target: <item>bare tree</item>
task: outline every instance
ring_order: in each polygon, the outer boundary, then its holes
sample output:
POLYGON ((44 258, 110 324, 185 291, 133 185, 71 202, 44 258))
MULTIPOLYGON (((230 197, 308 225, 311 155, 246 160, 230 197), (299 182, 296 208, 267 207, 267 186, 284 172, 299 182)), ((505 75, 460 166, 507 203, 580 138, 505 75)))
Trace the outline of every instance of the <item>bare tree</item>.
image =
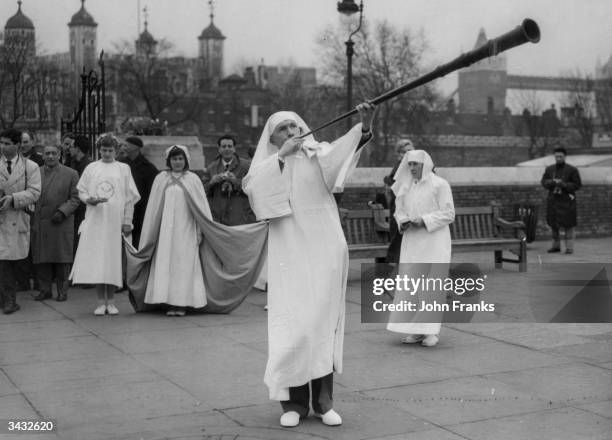
POLYGON ((564 101, 566 106, 573 109, 571 117, 573 125, 579 133, 582 145, 588 148, 592 147, 596 109, 596 105, 594 87, 594 79, 589 75, 583 75, 578 69, 575 73, 568 76, 566 78, 570 84, 570 91, 568 91, 564 101))
POLYGON ((29 129, 45 128, 54 125, 56 117, 57 104, 60 100, 59 95, 63 89, 62 80, 65 76, 61 70, 59 64, 43 56, 35 56, 31 41, 25 37, 13 36, 6 44, 0 47, 0 124, 3 128, 27 124, 29 129))
POLYGON ((0 47, 0 123, 3 128, 14 126, 18 120, 23 117, 25 108, 24 103, 24 96, 28 88, 28 79, 27 71, 30 64, 34 62, 31 48, 26 38, 12 37, 10 41, 6 41, 4 45, 0 47))
MULTIPOLYGON (((354 80, 355 100, 371 99, 422 75, 424 68, 423 56, 427 47, 426 40, 422 32, 415 33, 408 29, 398 29, 387 21, 382 21, 374 25, 372 30, 367 22, 355 36, 354 80)), ((436 94, 432 86, 428 84, 399 96, 380 105, 374 127, 375 139, 380 148, 370 150, 369 165, 383 165, 391 158, 392 144, 398 133, 409 132, 415 134, 423 133, 428 119, 429 110, 436 99, 436 94)), ((345 29, 326 28, 318 40, 319 45, 322 50, 322 77, 329 84, 341 84, 346 75, 346 61, 343 40, 347 34, 345 29)))
POLYGON ((528 152, 529 159, 532 159, 544 156, 552 149, 559 144, 558 133, 560 122, 556 114, 556 109, 544 110, 544 105, 539 95, 536 90, 522 90, 514 96, 515 106, 519 106, 523 108, 522 117, 522 123, 528 134, 530 141, 528 152))
POLYGON ((181 58, 172 58, 173 45, 166 40, 161 39, 157 44, 155 52, 149 51, 137 53, 133 45, 125 41, 115 44, 118 54, 109 64, 109 69, 114 78, 112 86, 119 92, 117 96, 131 112, 143 113, 154 121, 165 119, 168 126, 172 126, 196 119, 200 111, 200 105, 195 92, 196 87, 193 79, 187 73, 184 65, 188 60, 181 58), (133 103, 132 108, 127 103, 133 103))

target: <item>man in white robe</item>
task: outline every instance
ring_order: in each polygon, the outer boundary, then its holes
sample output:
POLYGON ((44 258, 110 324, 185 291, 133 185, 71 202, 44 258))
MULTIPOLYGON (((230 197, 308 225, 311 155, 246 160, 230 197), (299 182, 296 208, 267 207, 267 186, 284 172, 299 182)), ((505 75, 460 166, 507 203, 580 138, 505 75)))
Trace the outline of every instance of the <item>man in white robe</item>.
POLYGON ((312 407, 327 425, 341 425, 341 418, 332 408, 333 371, 342 372, 345 296, 348 267, 348 250, 340 222, 336 203, 332 193, 342 191, 345 178, 358 160, 359 148, 370 140, 374 106, 365 103, 358 106, 362 122, 332 144, 316 142, 312 135, 302 138, 297 137, 309 130, 303 120, 294 112, 277 112, 268 119, 257 147, 250 170, 242 184, 258 220, 269 220, 268 251, 268 321, 269 355, 264 379, 271 399, 280 401, 284 412, 280 421, 282 426, 298 426, 300 418, 307 417, 310 407, 309 382, 312 387, 312 407))
MULTIPOLYGON (((406 152, 394 176, 395 181, 391 188, 396 196, 395 218, 402 237, 399 265, 399 275, 414 278, 444 279, 448 274, 448 268, 451 258, 451 239, 449 226, 454 220, 454 207, 451 189, 447 181, 433 173, 434 164, 429 154, 422 150, 415 150, 406 152)), ((405 343, 420 343, 425 346, 434 346, 438 343, 443 312, 416 311, 418 312, 391 312, 388 327, 389 331, 408 334, 401 341, 405 343)), ((396 291, 394 303, 400 305, 402 300, 417 303, 417 310, 423 301, 445 303, 446 295, 442 289, 434 290, 427 289, 420 289, 415 293, 404 290, 396 291)))

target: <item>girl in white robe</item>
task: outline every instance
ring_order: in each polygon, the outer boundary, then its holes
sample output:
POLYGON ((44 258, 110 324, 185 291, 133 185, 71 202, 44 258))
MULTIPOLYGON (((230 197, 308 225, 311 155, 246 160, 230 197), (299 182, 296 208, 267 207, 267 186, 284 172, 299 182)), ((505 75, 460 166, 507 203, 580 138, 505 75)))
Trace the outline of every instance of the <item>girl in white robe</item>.
POLYGON ((169 169, 157 175, 152 187, 152 194, 156 195, 163 194, 163 197, 154 197, 147 207, 143 227, 143 237, 151 234, 156 210, 162 209, 161 222, 155 251, 152 261, 146 288, 145 303, 152 304, 167 304, 171 306, 167 312, 167 316, 185 316, 185 307, 201 308, 207 304, 205 288, 199 252, 199 245, 202 240, 202 234, 188 206, 184 191, 189 191, 192 198, 196 200, 209 219, 211 219, 210 210, 202 183, 196 175, 188 170, 190 158, 187 147, 176 145, 166 150, 166 163, 169 169))
POLYGON ((116 287, 121 287, 123 283, 122 270, 122 234, 129 235, 132 229, 132 220, 134 205, 140 198, 128 165, 114 160, 120 143, 114 135, 103 135, 96 143, 101 159, 88 165, 85 169, 77 185, 80 200, 86 204, 86 213, 78 232, 80 237, 70 277, 74 284, 97 284, 98 305, 94 312, 95 315, 115 315, 119 313, 114 303, 114 292, 116 287))
MULTIPOLYGON (((400 257, 399 275, 415 278, 438 279, 444 280, 447 276, 451 257, 451 239, 449 226, 454 220, 455 213, 451 188, 447 181, 433 173, 434 164, 430 156, 424 150, 414 150, 406 153, 402 160, 394 177, 395 179, 392 189, 396 196, 396 206, 395 217, 402 237, 400 257)), ((434 346, 438 343, 443 312, 391 312, 387 330, 407 334, 401 341, 405 343, 421 342, 425 346, 434 346)), ((394 304, 401 304, 401 300, 416 303, 418 310, 423 301, 430 304, 434 301, 441 303, 447 302, 444 290, 420 289, 414 294, 405 290, 396 290, 394 304)))

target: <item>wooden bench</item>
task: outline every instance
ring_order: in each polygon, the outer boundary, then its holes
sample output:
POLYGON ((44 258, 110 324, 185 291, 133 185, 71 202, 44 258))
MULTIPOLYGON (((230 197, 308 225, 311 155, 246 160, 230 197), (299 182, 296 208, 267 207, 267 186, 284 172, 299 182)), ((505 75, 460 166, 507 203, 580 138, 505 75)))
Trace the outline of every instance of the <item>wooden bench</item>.
MULTIPOLYGON (((473 207, 461 207, 455 209, 455 220, 450 226, 453 253, 459 252, 488 251, 493 250, 495 267, 501 269, 503 262, 517 263, 521 272, 525 272, 527 268, 527 259, 525 226, 522 221, 507 221, 499 216, 499 206, 494 203, 489 206, 473 207), (517 258, 506 258, 503 254, 504 250, 513 252, 517 258), (508 235, 504 236, 504 231, 508 231, 508 235)), ((383 261, 386 256, 389 241, 388 237, 389 225, 389 210, 377 208, 373 205, 369 210, 352 210, 340 209, 340 218, 347 242, 351 258, 375 258, 377 262, 383 261)))

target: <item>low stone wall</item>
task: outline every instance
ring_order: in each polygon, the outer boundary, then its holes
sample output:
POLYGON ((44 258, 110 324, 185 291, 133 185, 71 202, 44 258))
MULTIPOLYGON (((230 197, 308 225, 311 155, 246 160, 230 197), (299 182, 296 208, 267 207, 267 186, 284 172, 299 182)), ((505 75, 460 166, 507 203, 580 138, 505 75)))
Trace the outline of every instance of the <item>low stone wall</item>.
MULTIPOLYGON (((537 239, 550 238, 550 232, 546 222, 546 199, 547 191, 539 184, 544 169, 517 167, 491 167, 487 168, 437 168, 437 174, 449 181, 452 188, 455 206, 482 206, 494 201, 501 205, 502 217, 512 220, 514 205, 521 203, 534 205, 538 213, 537 239)), ((578 216, 577 237, 591 237, 612 235, 612 168, 585 167, 580 169, 583 187, 577 194, 578 216)), ((382 178, 390 172, 390 168, 357 168, 348 180, 340 205, 349 209, 363 209, 367 207, 367 202, 374 199, 375 194, 382 189, 382 178)))

